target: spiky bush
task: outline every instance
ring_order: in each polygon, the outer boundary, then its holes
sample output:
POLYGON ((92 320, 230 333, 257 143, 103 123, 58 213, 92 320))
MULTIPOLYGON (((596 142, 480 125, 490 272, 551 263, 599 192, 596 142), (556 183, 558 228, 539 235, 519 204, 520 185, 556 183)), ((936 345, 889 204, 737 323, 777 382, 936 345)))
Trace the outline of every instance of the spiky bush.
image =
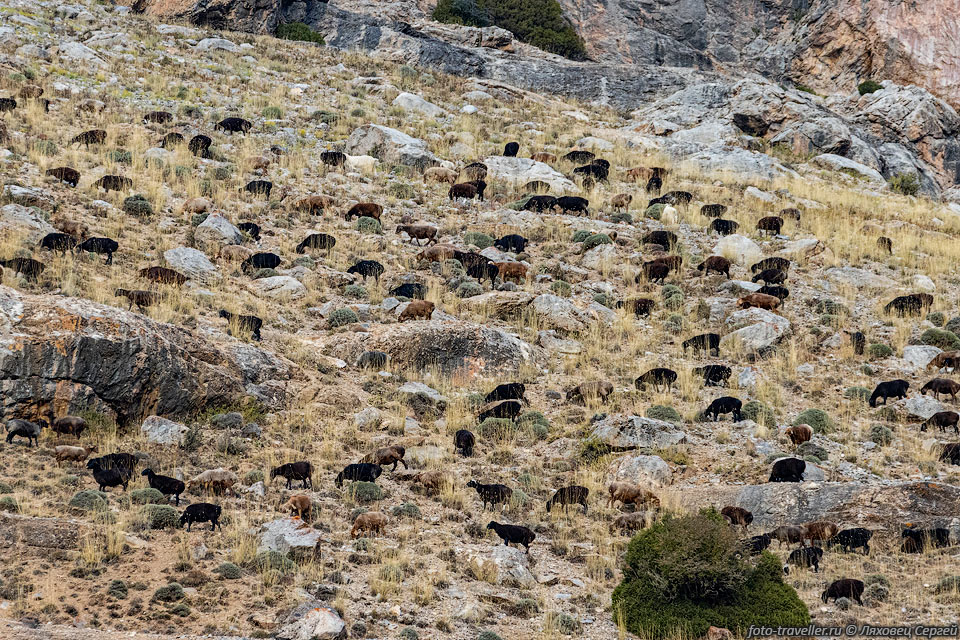
POLYGON ((338 309, 331 313, 328 319, 330 326, 335 328, 349 324, 359 322, 359 318, 356 313, 356 312, 349 308, 346 307, 338 309))
POLYGON ((815 433, 825 434, 833 432, 836 428, 836 424, 824 410, 811 408, 801 412, 793 422, 794 425, 805 424, 810 426, 815 433))

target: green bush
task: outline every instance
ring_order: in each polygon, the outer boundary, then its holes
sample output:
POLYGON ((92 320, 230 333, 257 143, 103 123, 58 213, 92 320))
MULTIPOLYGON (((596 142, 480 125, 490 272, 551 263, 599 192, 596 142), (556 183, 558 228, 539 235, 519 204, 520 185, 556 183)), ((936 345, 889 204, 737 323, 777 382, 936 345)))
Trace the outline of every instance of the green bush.
POLYGON ((545 616, 545 626, 553 628, 565 635, 581 634, 582 630, 582 624, 580 620, 564 612, 548 612, 545 616))
POLYGON ((107 591, 108 595, 118 600, 125 599, 128 594, 128 586, 121 580, 113 580, 109 585, 107 591))
POLYGON ((143 195, 137 194, 124 199, 122 206, 123 211, 129 214, 139 216, 148 216, 153 214, 153 206, 143 195))
POLYGON ((555 280, 550 287, 551 291, 555 294, 562 297, 569 297, 572 292, 572 288, 570 284, 563 280, 555 280))
POLYGON ((362 503, 367 503, 379 501, 384 498, 383 492, 379 485, 373 482, 354 482, 347 486, 346 494, 356 501, 362 503))
POLYGON ((622 222, 628 224, 632 224, 633 220, 632 215, 626 212, 615 212, 610 217, 611 222, 617 223, 622 222))
POLYGON ((41 155, 49 157, 56 156, 59 152, 58 146, 52 140, 39 140, 33 144, 35 150, 41 155))
POLYGON ((489 235, 481 232, 473 231, 469 231, 463 235, 463 242, 468 245, 472 245, 476 246, 481 250, 489 247, 493 245, 495 239, 489 235))
POLYGON ((499 635, 492 631, 484 630, 479 633, 476 640, 503 640, 499 635))
POLYGON ((611 238, 605 234, 599 233, 588 236, 583 242, 582 251, 585 252, 602 244, 612 244, 611 238))
POLYGON ((336 310, 328 316, 328 321, 331 327, 338 327, 353 323, 359 322, 359 318, 356 313, 350 308, 345 307, 336 310))
POLYGON ((624 559, 623 582, 614 590, 612 598, 615 617, 620 618, 629 632, 651 639, 674 637, 703 637, 710 626, 724 627, 741 636, 749 626, 806 626, 810 619, 809 612, 792 587, 783 583, 780 560, 765 551, 753 566, 740 556, 735 531, 713 510, 677 517, 670 515, 632 539, 624 559))
POLYGON ((873 80, 868 80, 859 84, 857 88, 859 93, 861 96, 867 94, 875 92, 884 88, 879 83, 873 80))
POLYGON ((417 631, 412 627, 406 627, 400 631, 399 636, 400 640, 419 640, 419 635, 417 631))
POLYGON ((416 190, 411 184, 397 180, 390 182, 388 188, 390 194, 396 198, 401 200, 414 198, 416 195, 416 190))
POLYGON ((481 27, 495 25, 511 31, 518 40, 531 44, 543 50, 576 60, 585 59, 586 54, 583 41, 577 34, 569 20, 564 16, 560 4, 555 0, 530 0, 520 3, 503 0, 439 0, 432 15, 435 21, 481 27))
POLYGON ((172 582, 167 585, 156 590, 153 595, 153 600, 163 602, 173 602, 184 599, 185 595, 182 586, 178 583, 172 582))
POLYGON ((395 517, 404 517, 414 519, 420 519, 422 516, 420 509, 415 503, 405 503, 401 505, 394 506, 391 510, 391 514, 395 517))
POLYGON ((943 328, 956 334, 960 334, 960 317, 954 317, 947 321, 943 328))
POLYGON ((792 424, 796 425, 805 424, 810 426, 815 433, 824 434, 832 432, 836 429, 836 424, 825 411, 818 409, 806 409, 799 414, 792 424))
POLYGON ((472 280, 467 280, 459 284, 455 292, 458 297, 463 298, 468 298, 480 295, 484 292, 483 287, 478 283, 472 280))
POLYGON ((168 505, 148 504, 141 508, 141 514, 150 529, 155 529, 176 528, 179 523, 179 515, 175 508, 168 505))
POLYGON ((244 484, 249 486, 258 482, 264 481, 265 477, 263 471, 259 469, 254 469, 244 474, 243 479, 244 484))
POLYGON ((813 462, 818 463, 827 460, 829 455, 826 449, 809 441, 801 444, 797 449, 797 454, 804 459, 813 458, 817 459, 813 462))
POLYGON ((380 221, 374 218, 365 216, 361 216, 357 221, 356 229, 363 234, 382 234, 383 230, 380 221))
POLYGON ((867 402, 871 394, 870 390, 864 387, 857 386, 847 388, 844 392, 844 396, 845 398, 858 400, 862 402, 867 402))
POLYGON ((365 299, 368 295, 368 291, 363 285, 351 284, 344 287, 343 293, 346 297, 356 299, 365 299))
POLYGON ((870 429, 869 436, 870 440, 880 446, 887 446, 892 442, 893 436, 891 429, 881 424, 873 424, 870 429))
POLYGON ((173 607, 169 610, 171 614, 176 615, 180 617, 186 617, 190 615, 191 609, 187 605, 183 603, 179 603, 173 607))
POLYGON ((677 410, 670 406, 658 405, 652 405, 646 410, 645 415, 648 418, 671 422, 677 424, 683 423, 682 417, 677 410))
POLYGON ((891 177, 887 181, 891 191, 900 194, 910 196, 915 196, 919 192, 920 184, 918 177, 915 173, 902 173, 891 177))
POLYGON ((107 158, 111 161, 120 164, 124 164, 128 165, 132 164, 132 154, 130 151, 121 149, 115 149, 107 152, 107 158))
POLYGON ((477 428, 478 433, 484 438, 498 438, 502 437, 506 434, 516 432, 517 426, 512 420, 504 418, 486 418, 477 428))
POLYGON ((953 350, 960 349, 960 338, 951 331, 945 329, 931 328, 924 331, 918 340, 922 344, 935 346, 945 350, 953 350))
POLYGON ((8 512, 15 513, 20 511, 19 506, 16 500, 11 496, 5 496, 0 499, 0 511, 4 512, 8 512))
MULTIPOLYGON (((943 327, 946 321, 945 315, 941 312, 935 312, 928 313, 926 319, 937 327, 943 327)), ((953 329, 948 329, 955 333, 957 332, 953 329)))
POLYGON ((281 107, 274 106, 267 106, 261 111, 261 115, 267 119, 279 119, 283 117, 284 113, 281 107))
POLYGON ((647 208, 644 213, 644 216, 656 220, 660 220, 666 205, 662 204, 655 204, 648 207, 647 208))
POLYGON ((107 496, 104 492, 92 490, 82 490, 74 495, 68 503, 70 507, 82 509, 88 511, 102 511, 108 509, 107 496))
POLYGON ((167 501, 163 494, 159 491, 153 488, 144 488, 133 490, 130 495, 131 503, 141 505, 152 504, 165 504, 167 501))
POLYGON ((223 577, 224 579, 231 580, 239 579, 242 575, 240 567, 233 563, 229 562, 222 562, 216 569, 212 570, 223 577))
POLYGON ((275 269, 269 268, 263 268, 259 269, 253 274, 252 279, 256 280, 261 279, 278 276, 279 274, 275 269))
POLYGON ((314 31, 307 25, 301 22, 290 23, 278 25, 275 31, 275 36, 281 39, 317 43, 322 45, 325 44, 324 39, 322 35, 314 31))
POLYGON ((574 233, 572 237, 572 241, 576 243, 579 242, 583 242, 593 234, 589 230, 579 230, 574 233))
POLYGON ((325 124, 330 125, 335 124, 339 119, 339 115, 333 112, 322 110, 318 110, 311 113, 310 118, 325 124))
POLYGON ((285 555, 276 551, 266 551, 257 554, 253 562, 254 567, 259 571, 278 571, 281 575, 294 572, 296 569, 296 564, 285 555))
POLYGON ((744 417, 755 422, 760 425, 767 427, 773 427, 776 423, 776 419, 773 410, 768 406, 756 400, 751 400, 744 405, 741 412, 744 417))

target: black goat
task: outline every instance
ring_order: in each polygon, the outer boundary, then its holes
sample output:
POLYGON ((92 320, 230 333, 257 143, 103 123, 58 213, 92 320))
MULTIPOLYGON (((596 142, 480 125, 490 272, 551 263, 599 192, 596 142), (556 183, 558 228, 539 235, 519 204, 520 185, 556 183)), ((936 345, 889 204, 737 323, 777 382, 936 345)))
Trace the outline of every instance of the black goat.
POLYGON ((568 162, 576 164, 586 164, 594 161, 596 157, 594 153, 582 150, 576 150, 566 153, 561 159, 568 162))
POLYGON ((505 145, 503 156, 508 157, 516 157, 519 151, 519 143, 515 142, 510 142, 505 145))
POLYGON ((728 209, 727 205, 719 204, 706 204, 701 207, 700 211, 701 215, 712 218, 720 218, 728 209))
POLYGON ((541 212, 549 210, 553 208, 557 205, 557 198, 549 195, 535 195, 528 199, 524 205, 522 210, 541 212))
POLYGON ((528 243, 527 239, 517 234, 510 234, 495 240, 494 247, 505 252, 522 253, 528 243))
POLYGON ((188 144, 188 149, 193 155, 208 158, 210 157, 209 149, 212 144, 212 139, 206 135, 198 134, 191 138, 188 144))
POLYGON ((228 322, 228 326, 227 330, 229 335, 233 335, 233 327, 235 326, 241 332, 250 334, 253 340, 260 341, 261 337, 260 331, 264 322, 258 316, 234 314, 226 310, 219 310, 219 317, 226 319, 228 322))
POLYGON ((237 225, 238 230, 245 233, 256 241, 260 241, 261 226, 253 222, 242 222, 237 225))
POLYGON ((379 465, 370 463, 354 463, 346 466, 337 476, 335 480, 335 484, 338 488, 342 487, 344 480, 369 482, 375 482, 378 477, 382 474, 382 469, 379 465))
POLYGON ((465 457, 472 457, 475 445, 475 436, 469 430, 461 429, 456 432, 455 437, 455 451, 460 450, 465 457))
POLYGON ((117 175, 104 175, 93 184, 95 188, 107 191, 123 191, 131 189, 133 186, 133 181, 129 178, 117 175))
POLYGON ((831 538, 826 541, 827 549, 839 545, 844 552, 849 552, 858 548, 862 548, 865 554, 869 553, 869 542, 872 537, 873 532, 865 528, 854 528, 841 531, 831 538))
POLYGON ((505 383, 497 386, 485 396, 485 403, 488 403, 503 400, 516 400, 527 403, 525 396, 525 385, 522 383, 505 383))
POLYGON ((741 547, 747 551, 752 557, 760 554, 770 546, 772 539, 769 534, 760 534, 741 542, 741 547))
POLYGON ((678 238, 674 232, 662 230, 653 231, 642 237, 642 242, 646 244, 654 244, 662 246, 666 249, 670 249, 678 243, 678 238))
POLYGON ((861 332, 858 331, 851 334, 850 335, 852 346, 853 346, 855 355, 863 355, 865 350, 866 342, 866 336, 861 332))
POLYGON ((472 480, 465 485, 469 488, 474 488, 483 502, 483 511, 488 503, 492 506, 508 502, 512 496, 512 489, 502 484, 482 484, 472 480))
POLYGON ((705 386, 723 386, 733 373, 730 367, 723 365, 712 364, 699 367, 693 369, 693 373, 703 377, 705 386))
POLYGON ((249 273, 254 270, 265 269, 274 269, 282 263, 282 259, 274 253, 268 252, 261 252, 253 255, 244 260, 241 264, 241 268, 245 273, 249 273))
POLYGON ((682 346, 684 353, 689 348, 693 349, 694 353, 702 351, 706 351, 712 354, 718 355, 719 351, 720 335, 713 333, 707 333, 698 335, 683 341, 682 346))
POLYGON ((738 423, 742 418, 741 413, 742 403, 739 399, 728 396, 715 399, 704 412, 705 417, 710 418, 712 414, 714 422, 718 420, 720 415, 728 413, 732 413, 733 421, 738 423))
POLYGON ((148 468, 142 471, 141 476, 147 476, 150 487, 159 491, 165 495, 171 495, 175 496, 176 506, 179 506, 180 495, 186 488, 184 482, 175 478, 156 474, 153 470, 148 468))
POLYGON ((293 480, 298 480, 302 481, 302 488, 312 488, 312 481, 313 465, 308 461, 297 461, 299 462, 287 463, 271 469, 270 474, 270 480, 273 481, 275 477, 280 476, 286 479, 286 489, 291 490, 293 480))
POLYGON ((583 198, 574 196, 563 196, 556 199, 555 206, 559 208, 563 214, 569 212, 588 214, 589 201, 583 198))
POLYGON ((211 531, 215 531, 218 527, 223 531, 219 521, 222 511, 221 506, 208 503, 197 503, 187 506, 179 520, 180 526, 187 525, 187 531, 190 531, 194 522, 200 523, 207 522, 211 522, 211 531))
POLYGON ((405 283, 389 290, 388 294, 392 296, 405 297, 411 299, 424 299, 428 288, 424 285, 419 283, 405 283))
POLYGON ((480 423, 489 418, 497 418, 514 420, 522 411, 522 404, 519 400, 511 399, 507 399, 490 403, 484 406, 478 415, 478 422, 480 423))
POLYGON ((550 499, 546 503, 546 510, 549 513, 554 505, 563 505, 565 513, 569 504, 578 504, 583 506, 584 515, 587 513, 587 501, 589 489, 585 487, 576 485, 559 488, 550 499))
POLYGON ((791 552, 787 560, 787 565, 784 565, 784 573, 789 573, 788 565, 793 565, 799 568, 813 568, 815 573, 819 573, 819 564, 823 555, 823 548, 813 547, 802 547, 791 552))
POLYGON ((919 315, 924 309, 928 309, 933 303, 933 297, 929 294, 921 293, 897 297, 887 304, 884 308, 885 313, 894 313, 899 316, 914 316, 919 315))
POLYGON ((102 237, 92 237, 75 246, 74 250, 77 252, 86 252, 98 254, 105 254, 107 257, 104 265, 112 265, 113 255, 119 248, 119 244, 114 240, 102 237))
POLYGON ((739 225, 736 221, 717 218, 712 221, 710 227, 720 235, 724 236, 730 235, 737 232, 739 225))
POLYGON ((335 246, 336 240, 333 236, 323 233, 314 233, 309 235, 296 246, 296 253, 301 254, 305 253, 307 248, 324 250, 328 252, 335 246))
POLYGON ((655 368, 648 371, 636 378, 635 383, 636 388, 641 391, 645 391, 645 385, 649 384, 653 385, 655 390, 659 391, 661 385, 665 386, 668 391, 672 389, 672 385, 677 379, 677 373, 671 369, 665 368, 655 368))
POLYGON ((789 290, 785 287, 777 285, 764 285, 756 292, 762 294, 775 296, 782 301, 786 299, 789 295, 789 290))
POLYGON ((324 165, 328 166, 341 168, 345 166, 346 162, 346 156, 343 152, 333 151, 322 151, 320 157, 321 161, 324 165))
POLYGON ((77 240, 68 234, 60 233, 49 233, 40 240, 39 247, 42 249, 61 252, 65 254, 67 251, 71 251, 77 244, 77 240))
POLYGON ((184 139, 183 135, 177 132, 170 132, 164 136, 160 143, 160 148, 170 148, 184 143, 184 139))
POLYGON ((222 120, 215 125, 214 130, 221 130, 225 132, 239 132, 244 134, 248 133, 252 126, 251 122, 242 118, 236 117, 229 117, 222 120))
POLYGON ((263 195, 269 198, 274 184, 270 181, 264 180, 252 180, 245 185, 244 190, 253 195, 263 195))
POLYGON ((869 407, 876 407, 878 399, 882 398, 885 406, 889 397, 906 398, 909 387, 909 383, 901 379, 890 381, 882 382, 877 385, 870 397, 869 402, 869 407))
POLYGON ((796 458, 785 458, 776 461, 773 465, 770 477, 768 482, 802 482, 806 465, 806 461, 796 458))
POLYGON ((105 469, 123 469, 130 473, 134 471, 139 461, 135 455, 121 452, 108 454, 101 457, 89 460, 86 468, 93 469, 95 465, 105 469))
POLYGON ((821 598, 822 602, 827 603, 831 597, 835 600, 841 597, 851 599, 855 601, 862 606, 863 603, 861 598, 865 587, 864 582, 856 579, 839 579, 830 584, 828 588, 822 593, 821 598))
POLYGON ((11 419, 6 424, 7 433, 6 442, 11 444, 14 437, 24 437, 28 439, 28 446, 38 446, 39 442, 39 437, 42 429, 48 427, 47 423, 43 420, 39 420, 35 423, 30 421, 19 419, 11 419))
POLYGON ((14 258, 7 260, 0 260, 0 266, 12 270, 13 272, 22 274, 27 280, 36 280, 44 270, 46 266, 42 263, 31 258, 14 258))
POLYGON ((105 130, 91 130, 80 133, 71 140, 70 144, 82 144, 88 147, 92 144, 102 144, 106 141, 107 133, 105 130))
POLYGON ((47 175, 52 176, 74 188, 78 185, 80 178, 80 173, 75 169, 68 167, 58 167, 56 168, 49 169, 44 173, 47 175))
POLYGON ((383 274, 385 270, 382 264, 374 260, 360 260, 348 269, 346 272, 352 274, 360 274, 365 281, 368 276, 372 276, 376 282, 379 282, 379 277, 383 274))
POLYGON ((536 537, 535 533, 527 527, 499 523, 492 521, 488 524, 487 529, 493 529, 502 540, 507 547, 512 543, 524 546, 529 555, 529 545, 533 542, 536 537))
POLYGON ((122 486, 124 491, 126 491, 132 473, 130 469, 125 467, 121 467, 105 468, 98 464, 98 459, 92 459, 87 464, 87 468, 92 470, 94 479, 97 483, 101 492, 105 491, 105 487, 113 487, 122 486))
POLYGON ((784 272, 788 271, 792 261, 779 257, 770 257, 761 260, 750 267, 751 272, 754 273, 768 269, 776 269, 784 272))

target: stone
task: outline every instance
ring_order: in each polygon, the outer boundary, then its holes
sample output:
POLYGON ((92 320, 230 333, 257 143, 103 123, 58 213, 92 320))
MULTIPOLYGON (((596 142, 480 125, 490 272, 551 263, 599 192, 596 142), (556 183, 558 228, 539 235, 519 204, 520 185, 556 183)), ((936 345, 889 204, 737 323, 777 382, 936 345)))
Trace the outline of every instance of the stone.
POLYGON ((743 349, 749 352, 763 352, 779 343, 783 338, 791 333, 791 324, 789 320, 772 312, 757 308, 751 308, 733 312, 726 320, 726 324, 736 329, 721 337, 720 346, 721 350, 730 349, 743 349))
POLYGON ((749 266, 755 263, 761 259, 763 255, 762 249, 752 240, 744 236, 737 234, 731 234, 720 239, 713 248, 712 255, 720 255, 725 257, 735 263, 745 266, 749 266))
POLYGON ((348 636, 348 631, 346 625, 335 610, 318 601, 303 602, 286 616, 275 636, 278 640, 345 640, 348 636))
POLYGON ((376 407, 367 407, 354 415, 354 424, 360 429, 366 429, 378 426, 382 421, 382 413, 376 407))
POLYGON ((651 448, 664 448, 685 442, 686 434, 670 422, 633 415, 621 414, 615 414, 606 417, 597 422, 589 437, 597 439, 612 447, 651 448))
POLYGON ((216 413, 210 420, 210 425, 216 429, 235 429, 241 427, 243 424, 243 416, 240 412, 216 413))
POLYGON ((738 375, 738 388, 750 390, 756 387, 758 377, 757 370, 752 367, 745 367, 738 375))
POLYGON ((5 548, 11 551, 28 547, 45 550, 56 550, 71 551, 79 549, 80 542, 87 529, 86 524, 71 519, 59 518, 43 518, 0 512, 0 550, 5 548))
POLYGON ((857 267, 843 266, 845 267, 834 267, 828 268, 825 272, 827 279, 834 282, 859 288, 866 288, 891 290, 896 287, 895 282, 891 279, 857 267))
POLYGON ((448 403, 448 399, 430 386, 420 382, 408 381, 398 388, 398 393, 403 394, 406 398, 407 403, 414 409, 415 413, 419 416, 432 412, 436 415, 440 415, 445 412, 448 403))
POLYGON ((915 274, 912 279, 912 287, 916 290, 927 293, 935 293, 937 288, 932 279, 925 275, 921 274, 915 274))
POLYGON ((613 266, 616 262, 617 258, 617 253, 616 246, 612 244, 601 244, 591 249, 584 254, 581 260, 581 266, 590 269, 599 270, 605 265, 613 266))
POLYGON ((935 414, 939 412, 948 410, 949 408, 931 396, 918 395, 896 401, 891 406, 904 410, 909 418, 922 420, 926 420, 935 414))
POLYGON ((496 545, 487 555, 476 558, 480 564, 493 563, 497 570, 496 584, 504 586, 518 588, 532 588, 538 584, 530 570, 529 557, 523 550, 503 545, 496 545))
POLYGON ((491 291, 467 299, 466 304, 473 309, 480 310, 493 317, 504 320, 520 317, 525 310, 535 297, 532 293, 521 291, 491 291))
POLYGON ((243 234, 225 217, 215 214, 211 214, 199 225, 195 228, 194 239, 205 249, 213 252, 225 245, 232 245, 241 244, 243 240, 243 234))
POLYGON ((15 204, 27 207, 36 207, 45 209, 49 209, 53 208, 55 201, 51 195, 39 189, 13 184, 6 184, 3 189, 3 196, 15 204))
POLYGON ((55 228, 50 225, 36 210, 17 204, 8 204, 0 208, 0 230, 5 234, 25 234, 27 242, 34 245, 47 234, 56 232, 55 228))
POLYGON ((842 172, 851 173, 877 187, 886 188, 886 181, 883 176, 878 171, 860 163, 845 157, 829 153, 819 155, 813 158, 812 162, 818 166, 835 171, 842 172))
POLYGON ((744 192, 744 197, 767 203, 774 203, 777 201, 777 197, 773 194, 761 190, 752 186, 748 186, 744 192))
POLYGON ((565 298, 551 294, 540 294, 530 304, 530 309, 535 312, 541 325, 552 329, 574 333, 580 332, 586 328, 588 319, 585 314, 565 298))
POLYGON ((826 247, 821 241, 816 238, 805 238, 794 240, 786 243, 780 253, 782 255, 792 259, 807 258, 818 255, 824 251, 826 247))
POLYGON ((671 471, 669 465, 661 458, 657 456, 634 454, 628 454, 610 466, 607 475, 612 475, 614 481, 625 482, 647 486, 659 487, 670 483, 671 477, 671 471))
POLYGON ((488 166, 488 181, 493 180, 506 183, 517 190, 532 181, 541 181, 549 184, 554 191, 561 192, 576 192, 576 186, 568 178, 548 165, 528 158, 497 156, 488 156, 482 160, 488 166))
POLYGON ((765 154, 733 146, 715 145, 691 155, 685 159, 705 173, 729 173, 741 179, 753 180, 757 179, 772 180, 780 177, 797 176, 795 172, 789 169, 773 158, 765 154))
POLYGON ((223 38, 204 38, 195 45, 195 49, 199 51, 215 51, 220 50, 232 53, 237 53, 241 50, 235 43, 223 38))
POLYGON ((556 331, 552 330, 543 330, 538 332, 538 337, 537 344, 552 353, 557 353, 567 355, 575 355, 581 353, 583 346, 579 341, 571 339, 564 339, 559 337, 556 331))
POLYGON ((344 150, 351 155, 367 155, 372 156, 385 163, 411 166, 422 170, 429 167, 438 166, 441 160, 428 151, 425 142, 392 128, 375 124, 367 124, 354 130, 347 141, 344 150))
POLYGON ((67 66, 74 65, 78 65, 82 68, 91 71, 99 69, 106 66, 107 62, 104 60, 92 49, 79 42, 66 42, 58 45, 57 50, 57 55, 62 59, 68 61, 67 66))
POLYGON ((259 541, 258 546, 258 552, 269 551, 274 551, 285 554, 293 552, 308 556, 312 555, 321 539, 321 533, 317 530, 312 528, 298 517, 284 517, 264 523, 257 532, 259 541))
POLYGON ((249 286, 258 294, 269 298, 276 299, 297 300, 305 297, 307 293, 307 289, 300 281, 293 277, 288 275, 278 275, 259 279, 251 282, 249 286))
POLYGON ((154 415, 147 418, 141 425, 141 432, 147 439, 149 443, 168 445, 181 445, 184 437, 189 429, 186 425, 164 418, 154 415))
POLYGON ((194 248, 178 247, 164 252, 164 258, 170 267, 185 275, 190 279, 202 282, 208 282, 219 276, 219 269, 207 257, 204 253, 194 248))
POLYGON ((446 110, 426 100, 418 95, 406 92, 402 92, 393 100, 392 104, 408 111, 416 111, 426 116, 435 118, 447 115, 446 110))
POLYGON ((913 369, 925 369, 932 359, 942 352, 940 348, 930 345, 906 345, 903 349, 902 359, 913 369))

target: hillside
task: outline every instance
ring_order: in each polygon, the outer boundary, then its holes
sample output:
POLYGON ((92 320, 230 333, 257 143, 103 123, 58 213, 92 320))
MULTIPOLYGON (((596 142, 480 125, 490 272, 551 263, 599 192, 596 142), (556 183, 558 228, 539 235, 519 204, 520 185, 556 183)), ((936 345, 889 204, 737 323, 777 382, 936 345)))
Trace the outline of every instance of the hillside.
MULTIPOLYGON (((5 421, 81 415, 90 427, 77 438, 42 429, 37 448, 18 436, 0 448, 0 629, 16 638, 172 637, 479 638, 624 637, 610 607, 630 535, 616 521, 633 507, 606 503, 610 481, 634 482, 656 493, 665 513, 737 505, 754 513, 748 535, 822 518, 875 531, 869 555, 827 550, 819 573, 793 569, 788 576, 817 624, 957 624, 960 470, 940 453, 959 436, 919 423, 956 405, 956 398, 919 393, 928 380, 957 374, 926 367, 941 351, 960 348, 957 265, 960 208, 954 197, 957 113, 923 89, 889 82, 867 96, 803 96, 758 79, 697 83, 681 91, 655 92, 631 111, 523 89, 500 80, 414 67, 386 56, 159 21, 119 5, 14 1, 0 15, 0 97, 17 100, 1 117, 0 154, 5 184, 0 205, 0 403, 5 421), (439 243, 528 270, 526 278, 477 282, 457 260, 427 262, 398 224, 434 225, 439 243), (99 488, 85 463, 56 462, 55 447, 64 443, 135 454, 139 463, 128 487, 99 488), (214 496, 195 484, 174 503, 147 490, 144 468, 185 481, 216 467, 237 474, 233 492, 214 496), (769 257, 791 260, 779 309, 738 309, 739 298, 758 289, 750 265, 769 257), (845 611, 819 596, 835 578, 878 576, 892 584, 888 596, 845 611), (337 473, 383 446, 404 446, 407 469, 386 467, 374 486, 335 485, 337 473), (506 382, 525 382, 527 401, 518 420, 477 422, 485 394, 506 382), (83 231, 119 244, 113 258, 86 251, 53 252, 37 246, 49 232, 83 231), (485 199, 451 200, 438 168, 457 173, 476 160, 487 165, 485 199), (589 214, 523 210, 530 181, 546 182, 551 194, 585 197, 589 214), (900 529, 908 523, 951 530, 951 546, 903 554, 900 529), (588 149, 610 162, 609 180, 585 185, 563 154, 588 149), (528 526, 537 534, 529 553, 503 546, 487 525, 491 519, 528 526), (649 166, 666 168, 662 192, 688 191, 693 201, 649 208, 645 187, 649 166), (222 506, 221 529, 177 527, 185 506, 205 501, 222 506), (400 319, 409 303, 389 290, 420 283, 435 308, 429 318, 400 319), (270 478, 271 468, 301 459, 313 463, 312 489, 270 478), (803 483, 768 483, 774 460, 794 454, 807 462, 803 483), (544 509, 556 489, 572 484, 589 488, 588 509, 544 509), (486 513, 470 479, 512 488, 511 502, 486 513), (865 401, 879 382, 907 380, 909 396, 874 408, 865 401), (742 400, 745 419, 706 420, 702 412, 721 395, 742 400), (897 296, 921 293, 934 297, 917 315, 897 316, 883 308, 897 296), (350 536, 354 518, 369 510, 390 518, 381 535, 350 536), (611 397, 573 403, 566 393, 581 382, 610 381, 611 397), (672 389, 637 388, 634 379, 655 366, 677 372, 672 389), (720 237, 700 207, 722 203, 737 232, 720 237), (644 264, 669 253, 683 262, 658 283, 644 275, 644 264), (220 309, 262 318, 261 341, 219 316, 220 309), (717 356, 683 349, 681 342, 705 332, 722 335, 717 356), (314 508, 307 524, 279 508, 294 495, 308 495, 314 508), (693 370, 709 363, 731 367, 724 386, 707 386, 693 370), (182 285, 156 283, 139 275, 148 267, 168 267, 186 277, 182 285), (280 256, 276 268, 246 268, 236 259, 258 252, 280 256), (462 428, 477 434, 475 456, 455 452, 453 435, 462 428), (817 431, 810 442, 794 447, 784 430, 804 421, 817 431), (730 277, 696 269, 712 254, 731 260, 730 277), (424 488, 414 475, 439 469, 449 475, 439 492, 424 488), (385 268, 378 280, 347 271, 360 260, 377 260, 385 268), (364 201, 383 205, 380 222, 346 215, 364 201), (489 246, 510 233, 530 240, 519 254, 489 246), (312 232, 335 237, 333 249, 297 248, 312 232), (115 293, 118 289, 152 292, 142 309, 115 293), (215 127, 228 116, 252 122, 246 134, 215 127), (18 275, 15 257, 39 260, 43 273, 18 275), (781 214, 784 227, 776 234, 757 230, 758 220, 781 214), (61 166, 80 172, 75 188, 46 172, 61 166), (674 247, 654 246, 646 235, 659 230, 677 235, 674 247), (71 143, 79 133, 105 130, 103 143, 71 143), (368 351, 386 352, 386 366, 361 367, 368 351), (629 300, 652 299, 650 316, 634 315, 629 300), (99 188, 105 175, 129 178, 119 191, 99 188), (194 154, 187 144, 197 135, 210 136, 209 150, 194 154), (269 195, 245 189, 255 179, 273 183, 269 195), (865 333, 866 353, 855 353, 850 333, 865 333), (346 152, 346 164, 323 164, 328 151, 346 152), (519 142, 519 158, 501 157, 507 142, 519 142), (619 193, 633 196, 624 208, 611 204, 619 193)), ((784 562, 792 547, 769 547, 784 562)))

